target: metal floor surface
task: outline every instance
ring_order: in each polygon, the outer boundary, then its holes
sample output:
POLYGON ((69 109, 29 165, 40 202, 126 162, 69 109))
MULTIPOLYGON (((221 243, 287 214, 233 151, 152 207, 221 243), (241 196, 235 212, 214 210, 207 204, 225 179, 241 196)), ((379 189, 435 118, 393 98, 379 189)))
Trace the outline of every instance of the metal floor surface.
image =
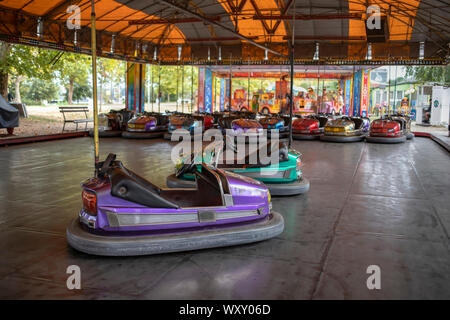
MULTIPOLYGON (((81 204, 81 191, 79 183, 93 174, 93 144, 89 137, 0 148, 0 299, 450 299, 450 156, 434 142, 423 137, 398 145, 385 145, 362 143, 342 144, 295 140, 294 147, 304 154, 302 170, 311 183, 310 192, 304 195, 273 199, 273 207, 285 217, 285 231, 278 237, 268 241, 234 247, 152 256, 118 258, 89 256, 68 247, 65 236, 66 226, 77 214, 81 204), (81 290, 68 290, 66 269, 70 264, 81 267, 81 290), (367 290, 368 265, 378 265, 381 269, 381 290, 367 290)), ((160 185, 165 185, 165 177, 174 171, 170 158, 171 143, 163 140, 136 141, 116 138, 100 140, 101 160, 111 151, 127 166, 160 185)))

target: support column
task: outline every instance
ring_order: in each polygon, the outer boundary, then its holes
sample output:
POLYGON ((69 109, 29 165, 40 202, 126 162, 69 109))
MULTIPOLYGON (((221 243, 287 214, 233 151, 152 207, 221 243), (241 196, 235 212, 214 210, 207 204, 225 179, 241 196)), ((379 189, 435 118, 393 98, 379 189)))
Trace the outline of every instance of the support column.
POLYGON ((179 89, 179 67, 177 64, 176 69, 176 84, 177 88, 176 89, 176 110, 178 113, 178 105, 179 89))
POLYGON ((161 66, 159 62, 158 67, 158 110, 159 114, 161 112, 160 108, 161 100, 161 66))
POLYGON ((137 113, 141 113, 144 111, 145 95, 144 78, 145 80, 145 65, 136 63, 127 62, 127 91, 126 108, 129 110, 133 110, 137 113))
POLYGON ((231 97, 231 78, 221 78, 221 82, 220 101, 220 111, 224 111, 227 104, 228 102, 228 105, 231 97))
POLYGON ((205 108, 205 68, 203 67, 199 67, 198 70, 198 85, 197 104, 197 111, 200 112, 204 112, 205 108))
POLYGON ((213 80, 214 76, 212 71, 208 68, 204 67, 200 67, 199 70, 198 94, 198 105, 197 103, 198 112, 204 112, 211 113, 213 110, 213 94, 214 90, 213 85, 214 87, 213 80))
POLYGON ((226 85, 226 79, 222 78, 220 78, 220 90, 219 107, 219 111, 223 111, 224 109, 225 101, 227 96, 226 85))
POLYGON ((365 117, 368 116, 369 97, 370 91, 370 71, 362 69, 353 74, 353 80, 353 105, 351 116, 361 116, 365 117))
POLYGON ((181 90, 182 88, 181 92, 182 91, 181 97, 182 101, 181 100, 182 108, 182 113, 184 113, 184 65, 182 65, 181 81, 182 85, 181 90))
POLYGON ((153 64, 150 65, 151 81, 151 91, 150 95, 151 101, 151 110, 153 113, 154 109, 153 96, 154 87, 153 68, 153 64))
POLYGON ((344 100, 344 109, 343 114, 348 115, 350 115, 352 99, 353 87, 353 78, 349 78, 345 80, 344 100))
POLYGON ((193 90, 194 82, 193 77, 194 79, 193 72, 193 67, 191 64, 191 98, 190 109, 190 113, 192 113, 193 109, 193 105, 194 101, 193 96, 193 90))

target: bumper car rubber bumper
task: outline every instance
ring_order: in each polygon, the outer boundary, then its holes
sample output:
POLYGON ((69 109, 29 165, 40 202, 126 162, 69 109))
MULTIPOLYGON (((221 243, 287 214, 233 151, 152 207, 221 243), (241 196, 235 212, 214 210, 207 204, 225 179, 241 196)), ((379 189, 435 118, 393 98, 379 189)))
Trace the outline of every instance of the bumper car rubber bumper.
MULTIPOLYGON (((283 130, 284 131, 279 131, 279 139, 285 138, 289 138, 289 131, 283 130)), ((267 130, 267 136, 269 140, 271 136, 271 130, 267 130)))
MULTIPOLYGON (((179 139, 177 140, 176 139, 174 140, 173 141, 180 141, 181 136, 182 137, 185 137, 190 136, 191 140, 195 140, 195 136, 196 137, 198 136, 202 141, 203 137, 202 134, 195 135, 189 134, 182 135, 178 134, 179 139)), ((164 139, 172 141, 172 138, 172 133, 167 132, 165 133, 164 134, 164 139)))
POLYGON ((272 196, 290 196, 302 194, 307 192, 310 188, 310 184, 309 180, 302 176, 302 179, 288 183, 264 183, 269 190, 272 196))
MULTIPOLYGON (((233 140, 236 145, 239 141, 243 141, 243 143, 248 144, 259 144, 261 140, 262 140, 264 135, 256 135, 252 136, 246 135, 239 136, 235 135, 230 136, 233 140)), ((279 134, 278 141, 287 143, 289 140, 289 135, 283 135, 279 134)), ((266 139, 266 141, 271 141, 272 137, 269 135, 265 135, 266 139)))
POLYGON ((90 254, 105 256, 130 256, 147 255, 164 253, 186 251, 209 248, 230 246, 256 242, 272 238, 282 233, 284 228, 284 220, 280 213, 272 211, 268 218, 257 222, 220 228, 211 228, 194 231, 190 231, 167 234, 160 234, 145 236, 104 236, 92 234, 84 229, 77 218, 72 221, 66 231, 67 240, 70 246, 79 251, 90 254))
POLYGON ((364 140, 365 139, 365 135, 345 136, 323 135, 319 137, 321 141, 334 142, 344 142, 342 143, 351 142, 359 142, 364 140))
POLYGON ((294 140, 315 140, 320 138, 321 134, 305 134, 293 133, 292 135, 294 140))
POLYGON ((408 138, 404 135, 397 137, 378 137, 370 136, 366 137, 366 141, 370 143, 381 143, 388 144, 401 143, 406 141, 407 139, 408 138))
POLYGON ((407 133, 406 136, 406 138, 409 140, 414 138, 414 134, 410 132, 411 133, 407 133))
MULTIPOLYGON (((122 135, 122 131, 120 130, 102 130, 100 131, 99 132, 99 137, 119 137, 122 135)), ((94 132, 91 128, 91 130, 89 130, 89 136, 93 137, 94 136, 94 132)))
MULTIPOLYGON (((302 180, 298 180, 288 183, 264 183, 269 190, 272 196, 288 196, 302 194, 307 192, 310 187, 310 181, 302 176, 302 180)), ((166 183, 169 188, 196 188, 196 182, 192 180, 188 180, 177 178, 174 174, 167 176, 166 183)))
POLYGON ((164 133, 164 131, 150 132, 134 132, 126 131, 122 132, 122 138, 135 139, 146 139, 159 138, 163 137, 164 133))

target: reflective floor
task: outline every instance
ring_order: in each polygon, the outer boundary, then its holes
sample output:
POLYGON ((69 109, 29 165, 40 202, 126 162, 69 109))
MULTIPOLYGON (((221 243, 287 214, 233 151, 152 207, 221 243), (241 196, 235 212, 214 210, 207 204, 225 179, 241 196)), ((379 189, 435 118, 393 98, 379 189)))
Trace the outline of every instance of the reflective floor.
MULTIPOLYGON (((294 147, 303 153, 303 172, 311 181, 310 193, 294 197, 273 199, 273 207, 285 217, 285 232, 273 240, 243 246, 154 256, 117 258, 88 256, 68 247, 65 237, 65 228, 80 208, 80 182, 93 174, 93 146, 89 137, 0 148, 0 298, 23 299, 232 299, 450 299, 450 156, 434 142, 423 137, 398 145, 385 145, 358 143, 348 144, 294 141, 294 147), (66 267, 77 264, 81 269, 81 290, 68 291, 66 267), (381 268, 381 290, 368 290, 366 270, 372 264, 381 268)), ((134 141, 117 138, 101 140, 101 159, 112 151, 131 169, 142 174, 157 184, 165 185, 165 177, 174 171, 170 159, 171 143, 163 140, 134 141)))

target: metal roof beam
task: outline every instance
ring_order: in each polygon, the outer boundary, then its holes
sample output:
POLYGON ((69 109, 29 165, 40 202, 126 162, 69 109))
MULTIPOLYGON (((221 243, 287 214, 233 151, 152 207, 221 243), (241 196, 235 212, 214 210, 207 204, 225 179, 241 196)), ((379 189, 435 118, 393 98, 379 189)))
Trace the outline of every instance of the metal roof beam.
POLYGON ((46 20, 47 20, 59 14, 67 12, 66 11, 68 6, 71 5, 76 5, 84 1, 82 0, 66 0, 61 2, 54 7, 43 15, 43 19, 46 20))
MULTIPOLYGON (((295 20, 337 20, 344 19, 342 20, 352 19, 361 20, 362 15, 357 13, 352 13, 348 14, 324 14, 302 15, 295 15, 295 20)), ((255 20, 292 20, 294 16, 290 15, 256 15, 252 17, 255 20)))
MULTIPOLYGON (((367 37, 363 36, 316 36, 310 35, 312 36, 295 36, 295 40, 299 40, 314 41, 316 40, 319 41, 365 41, 367 37)), ((289 36, 284 36, 283 39, 285 40, 289 40, 289 36)))
MULTIPOLYGON (((143 25, 162 24, 166 24, 187 23, 204 22, 204 20, 196 18, 175 18, 173 19, 161 19, 139 20, 131 20, 127 23, 130 25, 143 25)), ((218 16, 214 16, 216 17, 204 17, 206 18, 210 21, 220 21, 221 18, 218 16)))
MULTIPOLYGON (((238 37, 213 37, 211 38, 200 38, 186 39, 187 42, 221 42, 234 41, 238 41, 241 39, 238 37)), ((249 37, 249 39, 258 39, 258 37, 256 36, 254 37, 249 37)))
POLYGON ((156 0, 161 3, 165 4, 170 7, 194 17, 198 18, 202 20, 206 23, 223 29, 235 35, 241 39, 253 45, 269 52, 280 56, 285 57, 282 53, 273 50, 268 47, 258 43, 253 40, 249 38, 218 22, 210 21, 204 16, 194 12, 176 3, 170 1, 164 0, 156 0))

